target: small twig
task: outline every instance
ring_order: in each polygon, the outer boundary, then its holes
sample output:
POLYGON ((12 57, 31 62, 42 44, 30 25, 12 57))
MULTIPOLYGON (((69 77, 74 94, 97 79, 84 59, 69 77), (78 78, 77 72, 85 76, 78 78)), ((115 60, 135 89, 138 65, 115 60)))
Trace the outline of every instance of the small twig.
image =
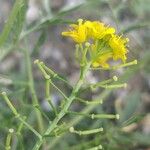
POLYGON ((20 116, 22 115, 20 115, 12 104, 7 95, 6 92, 3 92, 1 93, 4 99, 11 110, 15 116, 17 118, 29 129, 41 140, 42 138, 43 137, 39 134, 41 133, 39 133, 33 128, 31 127, 33 126, 31 126, 25 121, 23 117, 20 116))

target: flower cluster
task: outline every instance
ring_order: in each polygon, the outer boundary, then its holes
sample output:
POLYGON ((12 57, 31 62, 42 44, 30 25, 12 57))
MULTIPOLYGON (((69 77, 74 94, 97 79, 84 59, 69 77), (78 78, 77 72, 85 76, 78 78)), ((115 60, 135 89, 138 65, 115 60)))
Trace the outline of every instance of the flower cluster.
POLYGON ((126 56, 127 52, 126 45, 129 40, 128 39, 118 35, 115 33, 115 29, 111 27, 106 26, 104 23, 97 21, 83 21, 82 19, 78 19, 78 24, 72 24, 70 25, 71 29, 69 31, 63 32, 62 33, 63 36, 67 36, 72 38, 77 44, 82 45, 82 44, 87 42, 90 43, 89 54, 90 52, 90 58, 92 62, 93 67, 97 67, 108 68, 110 67, 109 60, 113 59, 115 61, 120 59, 124 63, 126 60, 126 56))

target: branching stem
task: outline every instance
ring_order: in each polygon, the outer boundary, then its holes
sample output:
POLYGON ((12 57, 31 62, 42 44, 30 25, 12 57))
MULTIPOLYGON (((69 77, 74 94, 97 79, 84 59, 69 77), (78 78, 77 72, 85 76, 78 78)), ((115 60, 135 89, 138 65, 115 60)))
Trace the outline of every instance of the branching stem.
MULTIPOLYGON (((45 132, 44 135, 45 136, 50 134, 54 129, 57 125, 57 124, 63 117, 67 112, 71 104, 76 97, 76 95, 80 89, 84 81, 85 76, 90 67, 90 63, 85 66, 81 68, 80 77, 71 94, 65 102, 64 106, 57 116, 52 122, 45 132)), ((43 143, 44 141, 44 139, 40 140, 39 139, 33 148, 33 150, 39 150, 39 149, 43 143)))

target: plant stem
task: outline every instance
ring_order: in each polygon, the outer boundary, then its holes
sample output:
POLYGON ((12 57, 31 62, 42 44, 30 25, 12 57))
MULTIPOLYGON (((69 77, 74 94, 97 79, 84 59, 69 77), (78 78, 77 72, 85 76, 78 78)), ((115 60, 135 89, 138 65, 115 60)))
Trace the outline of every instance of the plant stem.
MULTIPOLYGON (((37 97, 34 87, 34 83, 32 71, 32 65, 30 57, 29 52, 26 48, 25 50, 25 54, 26 60, 27 70, 29 83, 29 87, 31 92, 32 97, 32 101, 33 105, 37 105, 39 106, 38 98, 37 97)), ((36 109, 36 111, 35 109, 38 123, 39 130, 41 134, 42 133, 44 128, 43 125, 43 120, 40 112, 38 112, 40 111, 36 109)))
MULTIPOLYGON (((49 127, 47 129, 44 134, 44 136, 49 135, 57 125, 57 124, 63 117, 66 113, 67 113, 68 109, 73 101, 76 97, 76 95, 80 89, 84 81, 85 76, 90 67, 90 63, 86 65, 87 66, 82 67, 80 73, 80 77, 75 87, 74 87, 72 92, 70 96, 65 102, 65 105, 64 106, 57 116, 53 121, 49 127)), ((43 138, 42 140, 38 140, 34 147, 33 146, 33 150, 39 150, 39 149, 43 143, 44 142, 43 138)))
POLYGON ((87 105, 89 105, 94 104, 92 105, 96 104, 94 105, 101 104, 103 103, 103 100, 102 99, 98 100, 90 100, 92 101, 81 99, 83 98, 76 97, 76 101, 77 99, 78 101, 87 105))
MULTIPOLYGON (((81 121, 84 117, 85 116, 80 116, 82 115, 78 116, 77 116, 67 123, 67 127, 70 128, 72 126, 74 126, 81 121)), ((63 138, 65 138, 63 137, 67 134, 63 134, 62 136, 55 138, 51 141, 47 147, 47 149, 51 149, 63 138)), ((99 96, 95 99, 101 99, 105 100, 107 96, 108 97, 112 91, 112 89, 110 90, 103 90, 105 91, 101 93, 100 96, 99 96)), ((90 105, 86 107, 82 110, 82 113, 86 113, 85 114, 90 112, 98 105, 90 105)))
POLYGON ((62 95, 65 99, 66 101, 68 98, 56 85, 51 81, 50 81, 51 85, 62 95))
POLYGON ((92 119, 114 119, 119 118, 118 114, 114 115, 115 114, 90 114, 79 112, 68 111, 67 113, 69 114, 78 115, 79 115, 91 118, 92 119))
POLYGON ((72 88, 72 87, 68 81, 64 79, 56 73, 51 69, 47 67, 44 63, 41 63, 42 67, 46 70, 45 71, 49 72, 47 73, 53 77, 51 78, 55 78, 60 80, 67 84, 68 86, 72 88))
POLYGON ((57 115, 57 111, 51 100, 50 89, 50 85, 49 80, 46 80, 46 98, 48 102, 53 110, 55 114, 56 115, 57 115))
POLYGON ((81 131, 81 130, 78 131, 73 128, 75 127, 70 127, 69 131, 72 133, 75 133, 79 135, 87 135, 96 133, 104 131, 103 130, 103 128, 92 129, 90 130, 85 130, 81 131))
POLYGON ((7 104, 15 116, 17 118, 29 129, 38 137, 39 137, 40 140, 42 137, 34 128, 31 127, 33 126, 31 126, 25 121, 23 117, 20 116, 22 115, 20 115, 12 104, 7 95, 5 92, 2 92, 2 95, 7 104))
POLYGON ((11 141, 12 135, 14 131, 13 129, 9 129, 9 132, 6 139, 6 143, 5 150, 11 150, 11 141))

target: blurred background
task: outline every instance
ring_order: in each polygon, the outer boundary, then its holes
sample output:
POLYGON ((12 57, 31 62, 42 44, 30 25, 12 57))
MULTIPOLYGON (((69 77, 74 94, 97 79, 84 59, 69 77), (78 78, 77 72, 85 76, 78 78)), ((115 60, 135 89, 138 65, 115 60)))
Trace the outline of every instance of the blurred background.
MULTIPOLYGON (((74 56, 75 44, 68 38, 61 37, 61 32, 67 29, 69 23, 75 22, 80 18, 87 20, 97 20, 114 27, 118 33, 130 39, 128 47, 128 61, 138 59, 138 65, 112 71, 92 71, 88 73, 87 80, 91 82, 99 81, 110 78, 116 74, 119 78, 119 82, 128 82, 127 89, 119 89, 111 91, 106 91, 102 89, 80 93, 81 97, 89 100, 93 98, 104 98, 106 102, 101 106, 85 106, 75 102, 71 108, 76 111, 102 113, 116 113, 120 114, 120 120, 116 121, 108 120, 93 120, 79 116, 66 116, 62 122, 62 129, 67 124, 75 126, 82 129, 95 128, 103 126, 106 131, 102 134, 97 134, 93 136, 85 136, 81 137, 76 135, 71 134, 66 131, 59 137, 48 137, 48 141, 45 150, 51 149, 56 150, 60 149, 65 150, 72 148, 74 150, 83 150, 96 145, 102 144, 105 149, 112 150, 150 150, 150 47, 149 43, 150 37, 150 0, 28 0, 26 6, 22 5, 12 23, 10 20, 14 17, 12 11, 15 1, 11 0, 0 0, 0 30, 1 34, 0 39, 0 91, 6 91, 11 98, 16 108, 22 115, 26 115, 29 123, 36 128, 34 107, 31 104, 31 92, 28 86, 29 81, 28 74, 28 65, 32 65, 32 70, 35 87, 41 108, 44 113, 53 118, 53 115, 44 97, 45 96, 44 81, 40 72, 33 63, 36 58, 40 59, 61 76, 73 85, 78 78, 79 72, 79 65, 74 56), (30 55, 30 64, 27 64, 26 55, 30 55), (23 49, 28 49, 28 54, 25 53, 23 49), (4 24, 8 21, 7 26, 4 24)), ((0 150, 3 150, 6 137, 9 128, 14 128, 16 131, 20 123, 15 118, 1 97, 0 99, 0 150)), ((23 128, 21 137, 19 140, 15 134, 12 143, 12 150, 30 150, 33 146, 36 140, 33 134, 25 128, 23 128)), ((61 95, 54 89, 52 89, 52 99, 57 107, 61 102, 61 95)), ((56 84, 69 96, 71 88, 60 81, 56 80, 56 84)), ((45 120, 45 127, 48 124, 45 120)))

